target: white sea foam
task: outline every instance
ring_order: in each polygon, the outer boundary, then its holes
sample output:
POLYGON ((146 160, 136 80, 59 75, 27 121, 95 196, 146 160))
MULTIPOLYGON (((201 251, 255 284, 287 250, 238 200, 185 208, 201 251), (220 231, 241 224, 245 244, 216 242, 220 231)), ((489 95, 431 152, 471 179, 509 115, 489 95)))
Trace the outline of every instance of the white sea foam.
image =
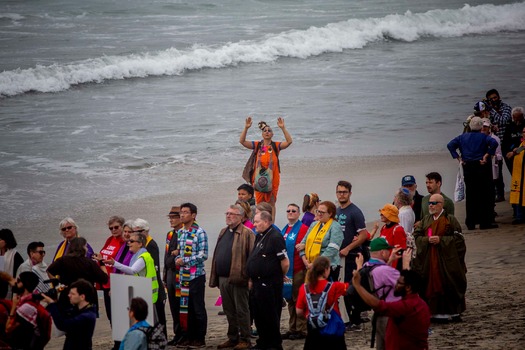
POLYGON ((242 41, 217 47, 195 45, 191 50, 183 51, 172 48, 160 52, 135 54, 124 56, 105 56, 62 65, 38 66, 28 69, 19 69, 0 73, 0 96, 12 96, 30 91, 47 92, 55 92, 68 89, 73 85, 85 83, 99 83, 107 80, 166 75, 180 75, 186 71, 207 68, 220 68, 246 63, 264 63, 274 61, 281 57, 306 58, 329 52, 340 52, 347 49, 360 49, 371 43, 386 40, 397 40, 409 42, 428 37, 443 38, 477 34, 489 34, 504 31, 518 31, 525 30, 525 2, 498 6, 492 5, 471 6, 467 5, 460 9, 450 10, 433 10, 423 13, 392 14, 381 18, 351 19, 347 21, 329 24, 324 27, 312 27, 306 30, 294 30, 268 36, 258 41, 242 41))
POLYGON ((0 19, 4 18, 9 19, 15 21, 21 20, 25 18, 25 17, 19 14, 13 13, 5 13, 1 14, 0 12, 0 19))

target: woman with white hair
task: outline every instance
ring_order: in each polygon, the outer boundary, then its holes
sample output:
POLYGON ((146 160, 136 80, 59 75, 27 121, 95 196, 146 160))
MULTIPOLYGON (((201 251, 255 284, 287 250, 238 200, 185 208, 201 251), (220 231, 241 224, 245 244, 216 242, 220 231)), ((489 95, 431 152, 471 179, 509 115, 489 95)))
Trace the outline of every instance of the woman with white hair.
MULTIPOLYGON (((59 224, 59 229, 60 234, 64 237, 64 241, 60 242, 58 246, 52 261, 54 261, 63 256, 67 253, 69 246, 70 241, 75 237, 79 237, 78 232, 78 226, 75 222, 71 217, 65 217, 59 224)), ((87 250, 86 257, 91 258, 94 254, 92 247, 87 242, 87 250)))
MULTIPOLYGON (((143 235, 145 239, 145 243, 144 247, 151 256, 153 260, 156 271, 158 281, 162 281, 160 273, 160 267, 159 246, 150 234, 150 227, 148 221, 138 218, 133 222, 133 230, 134 234, 139 234, 143 235)), ((164 303, 166 299, 166 294, 164 288, 159 288, 158 293, 158 300, 155 304, 156 314, 160 323, 166 326, 166 319, 164 307, 164 303)))
POLYGON ((484 123, 479 117, 475 116, 470 121, 469 125, 471 131, 462 134, 451 140, 447 145, 449 151, 453 158, 457 160, 463 168, 466 194, 466 215, 465 224, 469 230, 473 230, 478 223, 481 229, 486 229, 497 228, 498 226, 492 223, 493 219, 494 197, 494 189, 492 179, 492 174, 491 157, 495 154, 498 144, 492 137, 480 132, 484 123))

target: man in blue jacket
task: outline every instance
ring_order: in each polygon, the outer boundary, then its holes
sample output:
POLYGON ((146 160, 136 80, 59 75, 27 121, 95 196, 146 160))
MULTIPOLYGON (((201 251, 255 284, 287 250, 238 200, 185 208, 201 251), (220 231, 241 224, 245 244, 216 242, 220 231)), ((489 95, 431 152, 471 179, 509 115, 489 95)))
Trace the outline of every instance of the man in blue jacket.
POLYGON ((96 309, 94 303, 94 299, 96 295, 94 288, 91 283, 83 279, 79 279, 70 285, 70 290, 68 295, 72 308, 68 310, 66 314, 61 313, 55 301, 44 294, 41 294, 48 304, 47 309, 51 314, 55 325, 58 329, 66 333, 63 350, 92 350, 92 339, 94 332, 96 321, 96 309))

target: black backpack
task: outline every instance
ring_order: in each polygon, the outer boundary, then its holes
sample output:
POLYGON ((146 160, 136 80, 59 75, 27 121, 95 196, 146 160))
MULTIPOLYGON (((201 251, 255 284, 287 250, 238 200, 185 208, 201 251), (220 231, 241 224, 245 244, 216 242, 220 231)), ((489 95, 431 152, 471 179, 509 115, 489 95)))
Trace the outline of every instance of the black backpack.
MULTIPOLYGON (((385 285, 374 288, 374 284, 373 279, 371 272, 372 270, 381 265, 377 264, 363 266, 359 271, 361 278, 361 283, 362 287, 370 293, 377 296, 377 292, 382 289, 388 288, 383 295, 383 300, 392 288, 392 286, 385 285)), ((352 309, 354 309, 358 312, 368 311, 372 308, 366 304, 351 284, 347 294, 349 298, 352 309)))
POLYGON ((146 334, 147 340, 147 350, 164 350, 167 345, 167 341, 166 336, 164 332, 164 326, 158 322, 155 326, 145 327, 140 327, 136 329, 140 330, 146 334))

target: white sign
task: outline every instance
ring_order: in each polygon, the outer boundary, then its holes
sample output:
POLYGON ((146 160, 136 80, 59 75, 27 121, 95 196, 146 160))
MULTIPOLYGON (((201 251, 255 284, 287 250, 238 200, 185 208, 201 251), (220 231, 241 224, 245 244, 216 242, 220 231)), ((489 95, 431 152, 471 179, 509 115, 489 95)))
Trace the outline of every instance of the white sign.
POLYGON ((148 304, 148 316, 146 320, 150 325, 154 325, 154 306, 152 300, 152 282, 151 278, 137 276, 125 275, 110 273, 111 295, 112 332, 113 340, 121 341, 124 337, 131 325, 129 317, 128 307, 132 298, 139 297, 143 298, 148 304))

